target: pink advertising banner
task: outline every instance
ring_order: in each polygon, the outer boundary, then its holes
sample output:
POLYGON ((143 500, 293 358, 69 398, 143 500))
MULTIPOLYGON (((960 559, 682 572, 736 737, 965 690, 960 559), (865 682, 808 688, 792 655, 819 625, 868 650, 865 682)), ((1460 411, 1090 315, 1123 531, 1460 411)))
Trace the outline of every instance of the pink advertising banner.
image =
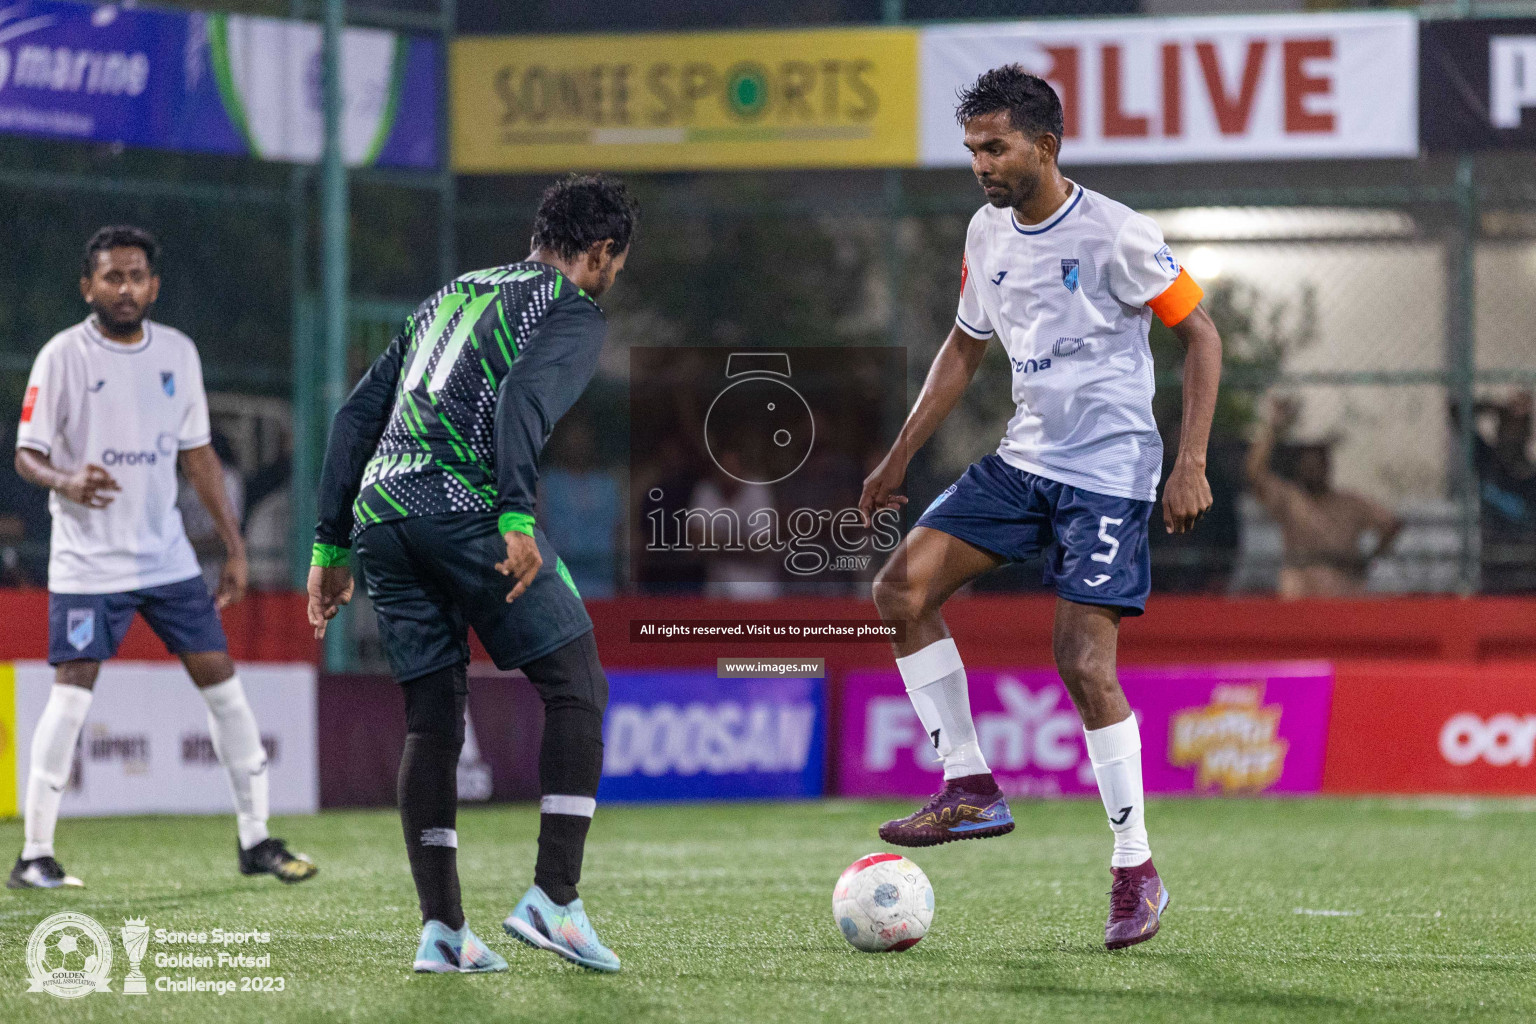
MULTIPOLYGON (((1316 793, 1321 785, 1334 671, 1326 662, 1274 663, 1120 669, 1120 678, 1141 727, 1145 787, 1148 793, 1316 793)), ((968 671, 973 714, 981 747, 999 783, 1009 795, 1050 796, 1096 795, 1096 783, 1085 750, 1081 722, 1057 673, 1051 669, 972 669, 968 671)), ((837 792, 847 796, 924 796, 940 788, 940 766, 895 671, 857 671, 846 676, 842 695, 837 792)))

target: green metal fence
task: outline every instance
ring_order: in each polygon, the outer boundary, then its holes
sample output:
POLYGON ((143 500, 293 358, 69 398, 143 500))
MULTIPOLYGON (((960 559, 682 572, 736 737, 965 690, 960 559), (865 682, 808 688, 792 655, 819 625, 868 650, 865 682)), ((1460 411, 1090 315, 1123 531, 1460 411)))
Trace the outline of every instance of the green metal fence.
MULTIPOLYGON (((1376 580, 1382 588, 1476 590, 1486 565, 1530 558, 1522 546, 1488 541, 1474 460, 1478 401, 1536 387, 1536 161, 1523 153, 1396 161, 1072 168, 1081 182, 1159 216, 1180 255, 1220 267, 1213 283, 1248 348, 1227 370, 1234 410, 1221 438, 1227 462, 1239 461, 1246 425, 1263 393, 1278 390, 1303 397, 1308 432, 1341 434, 1336 450, 1340 483, 1391 503, 1413 520, 1412 546, 1376 580)), ((76 250, 93 226, 111 220, 143 220, 168 243, 167 296, 157 314, 191 332, 203 349, 210 389, 288 396, 292 400, 293 496, 290 556, 298 582, 328 410, 412 305, 459 269, 521 258, 542 176, 469 178, 367 171, 332 177, 327 248, 321 170, 0 138, 0 225, 16 243, 0 254, 0 375, 14 405, 31 358, 46 337, 80 315, 72 290, 76 250), (337 258, 337 237, 347 240, 345 268, 337 258), (336 187, 349 184, 339 217, 336 187), (329 276, 332 317, 322 305, 329 276)), ((633 343, 785 344, 789 324, 809 343, 884 341, 908 346, 918 380, 952 316, 961 232, 980 200, 967 172, 893 171, 631 175, 646 208, 631 267, 610 300, 614 345, 596 388, 603 400, 579 411, 598 420, 606 465, 623 473, 623 348, 633 343)), ((1228 465, 1233 503, 1242 506, 1229 548, 1159 547, 1160 579, 1236 591, 1265 586, 1263 518, 1242 502, 1240 471, 1228 465)), ((956 421, 914 468, 913 495, 931 494, 995 440, 1008 405, 997 364, 988 363, 956 421)), ((389 9, 348 7, 353 21, 452 33, 455 7, 422 2, 389 9)), ((1536 4, 1501 4, 1462 9, 1469 16, 1533 13, 1536 4)), ((316 16, 322 6, 277 2, 245 9, 316 16)), ((928 11, 888 2, 879 13, 889 19, 928 11)), ((1165 362, 1159 380, 1172 399, 1178 376, 1165 362)), ((955 14, 1020 14, 976 7, 955 14)))

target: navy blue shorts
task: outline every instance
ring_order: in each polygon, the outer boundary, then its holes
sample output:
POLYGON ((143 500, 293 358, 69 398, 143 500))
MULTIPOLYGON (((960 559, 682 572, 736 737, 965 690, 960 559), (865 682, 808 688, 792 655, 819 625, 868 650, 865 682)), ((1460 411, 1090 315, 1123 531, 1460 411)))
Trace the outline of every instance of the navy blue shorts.
POLYGON ((1154 502, 1110 496, 1078 488, 1017 469, 994 453, 968 468, 961 478, 933 501, 915 525, 944 532, 1009 561, 1021 562, 1045 553, 1044 581, 1062 598, 1076 603, 1116 607, 1129 616, 1143 613, 1151 584, 1148 528, 1154 502))
POLYGON ((201 575, 182 581, 129 592, 101 594, 79 594, 49 593, 49 664, 78 660, 106 661, 115 655, 136 611, 140 614, 172 654, 227 651, 227 641, 211 596, 201 575))
POLYGON ((396 680, 402 683, 470 659, 467 630, 472 627, 496 666, 503 671, 520 668, 592 631, 592 623, 571 577, 541 529, 534 530, 543 565, 526 591, 512 604, 504 599, 516 582, 499 574, 493 566, 506 558, 506 546, 493 512, 462 512, 407 518, 369 526, 357 536, 353 549, 377 617, 382 645, 396 680))

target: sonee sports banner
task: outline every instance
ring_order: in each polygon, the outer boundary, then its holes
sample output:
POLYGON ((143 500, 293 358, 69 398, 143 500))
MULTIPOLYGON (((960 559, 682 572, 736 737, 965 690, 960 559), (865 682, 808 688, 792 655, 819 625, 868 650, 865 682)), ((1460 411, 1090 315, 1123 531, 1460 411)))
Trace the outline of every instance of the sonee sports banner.
POLYGON ((457 170, 474 173, 567 170, 574 166, 626 170, 900 166, 914 163, 917 31, 884 28, 575 36, 493 36, 461 38, 452 44, 453 160, 457 170))

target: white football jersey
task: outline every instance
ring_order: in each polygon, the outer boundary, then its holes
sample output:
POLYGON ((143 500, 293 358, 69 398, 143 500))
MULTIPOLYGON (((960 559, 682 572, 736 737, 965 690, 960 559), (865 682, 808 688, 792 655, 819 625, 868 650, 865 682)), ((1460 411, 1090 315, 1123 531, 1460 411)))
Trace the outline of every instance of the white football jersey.
POLYGON ((997 452, 1015 468, 1075 487, 1117 497, 1155 501, 1162 463, 1162 445, 1153 416, 1154 373, 1147 334, 1154 311, 1169 326, 1183 320, 1201 300, 1201 289, 1181 270, 1153 220, 1075 183, 1068 198, 1053 215, 1035 226, 1020 225, 1011 208, 982 207, 970 221, 963 264, 957 326, 977 339, 997 337, 1010 357, 1015 413, 997 452))
POLYGON ((60 471, 73 472, 91 463, 105 468, 122 488, 105 509, 92 509, 51 493, 52 529, 48 589, 58 593, 121 593, 185 580, 201 574, 176 504, 178 452, 210 443, 210 423, 199 358, 193 342, 177 330, 145 320, 143 340, 128 346, 104 338, 91 318, 51 338, 37 356, 28 381, 16 445, 44 453, 60 471))

